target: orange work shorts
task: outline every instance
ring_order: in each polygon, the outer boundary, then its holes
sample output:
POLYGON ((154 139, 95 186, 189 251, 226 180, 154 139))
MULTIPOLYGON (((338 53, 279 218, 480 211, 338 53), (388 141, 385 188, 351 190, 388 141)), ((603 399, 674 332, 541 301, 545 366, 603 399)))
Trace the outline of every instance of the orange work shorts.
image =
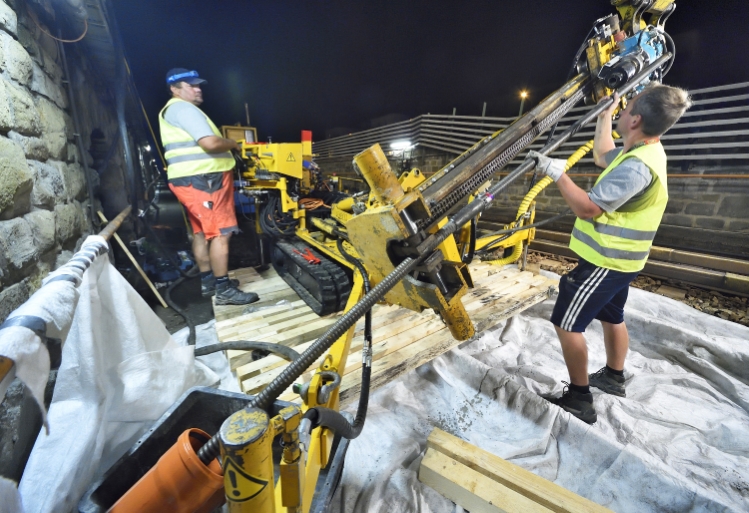
POLYGON ((169 182, 169 187, 178 199, 184 206, 195 234, 203 233, 206 240, 210 240, 221 235, 227 235, 239 232, 236 218, 232 171, 225 171, 220 185, 208 181, 205 177, 213 177, 218 178, 219 173, 177 179, 169 182))

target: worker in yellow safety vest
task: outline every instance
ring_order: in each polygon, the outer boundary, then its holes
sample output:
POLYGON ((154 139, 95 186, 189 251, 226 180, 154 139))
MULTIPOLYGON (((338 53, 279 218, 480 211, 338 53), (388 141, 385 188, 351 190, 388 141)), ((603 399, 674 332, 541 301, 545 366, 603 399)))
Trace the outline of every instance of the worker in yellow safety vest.
POLYGON ((536 160, 536 169, 554 180, 566 202, 577 217, 571 237, 570 247, 579 257, 578 267, 560 279, 558 296, 551 318, 561 343, 563 355, 570 377, 561 397, 546 398, 591 425, 598 419, 589 386, 596 387, 607 393, 624 397, 626 378, 623 371, 630 338, 622 315, 630 283, 644 267, 654 238, 668 201, 667 176, 667 158, 659 139, 682 115, 691 105, 688 93, 682 89, 653 83, 631 100, 618 118, 617 129, 624 143, 621 149, 616 148, 612 134, 612 117, 620 98, 615 94, 612 106, 598 116, 593 150, 595 165, 605 168, 588 194, 578 186, 565 173, 566 160, 552 159, 533 151, 528 156, 536 160), (588 352, 583 332, 593 319, 599 319, 603 326, 606 366, 595 373, 588 375, 588 352))
POLYGON ((240 305, 252 303, 259 299, 256 293, 240 291, 237 280, 228 279, 229 240, 232 234, 238 232, 235 210, 232 172, 235 162, 230 150, 238 150, 238 142, 222 137, 217 127, 198 106, 203 102, 201 84, 206 82, 197 72, 177 67, 167 73, 166 82, 172 97, 159 114, 160 133, 167 163, 167 173, 170 188, 187 211, 194 233, 192 249, 201 274, 201 291, 204 296, 216 295, 215 302, 220 305, 240 305))

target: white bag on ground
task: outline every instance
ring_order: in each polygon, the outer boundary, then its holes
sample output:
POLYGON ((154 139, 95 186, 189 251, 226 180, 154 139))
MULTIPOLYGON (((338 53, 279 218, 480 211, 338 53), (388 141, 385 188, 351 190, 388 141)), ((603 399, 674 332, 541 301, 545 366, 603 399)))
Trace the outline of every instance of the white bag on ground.
POLYGON ((193 346, 181 347, 173 340, 160 320, 138 294, 109 263, 107 257, 99 257, 84 275, 78 305, 63 351, 62 360, 48 417, 50 434, 40 433, 27 464, 19 488, 25 512, 77 511, 78 502, 92 482, 117 460, 184 391, 193 386, 215 385, 219 377, 193 357, 193 346))

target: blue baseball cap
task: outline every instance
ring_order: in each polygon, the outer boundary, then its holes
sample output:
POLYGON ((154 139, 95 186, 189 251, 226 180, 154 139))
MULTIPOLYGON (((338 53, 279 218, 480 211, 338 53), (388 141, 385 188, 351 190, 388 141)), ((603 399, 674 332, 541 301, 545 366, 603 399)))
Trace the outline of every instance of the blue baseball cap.
POLYGON ((176 68, 169 71, 166 76, 166 84, 171 85, 181 82, 185 82, 191 85, 195 85, 204 83, 207 81, 201 78, 200 79, 198 72, 194 70, 189 70, 182 68, 176 68))

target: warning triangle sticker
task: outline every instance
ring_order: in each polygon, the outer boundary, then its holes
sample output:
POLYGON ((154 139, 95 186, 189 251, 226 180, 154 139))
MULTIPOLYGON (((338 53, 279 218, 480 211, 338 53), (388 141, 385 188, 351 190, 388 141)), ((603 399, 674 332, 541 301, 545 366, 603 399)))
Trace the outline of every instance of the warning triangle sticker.
POLYGON ((286 162, 296 162, 296 160, 293 154, 293 153, 290 152, 286 160, 286 162))
POLYGON ((246 473, 230 458, 225 458, 224 463, 224 485, 227 499, 236 502, 244 502, 254 497, 263 491, 269 482, 252 476, 246 473))

